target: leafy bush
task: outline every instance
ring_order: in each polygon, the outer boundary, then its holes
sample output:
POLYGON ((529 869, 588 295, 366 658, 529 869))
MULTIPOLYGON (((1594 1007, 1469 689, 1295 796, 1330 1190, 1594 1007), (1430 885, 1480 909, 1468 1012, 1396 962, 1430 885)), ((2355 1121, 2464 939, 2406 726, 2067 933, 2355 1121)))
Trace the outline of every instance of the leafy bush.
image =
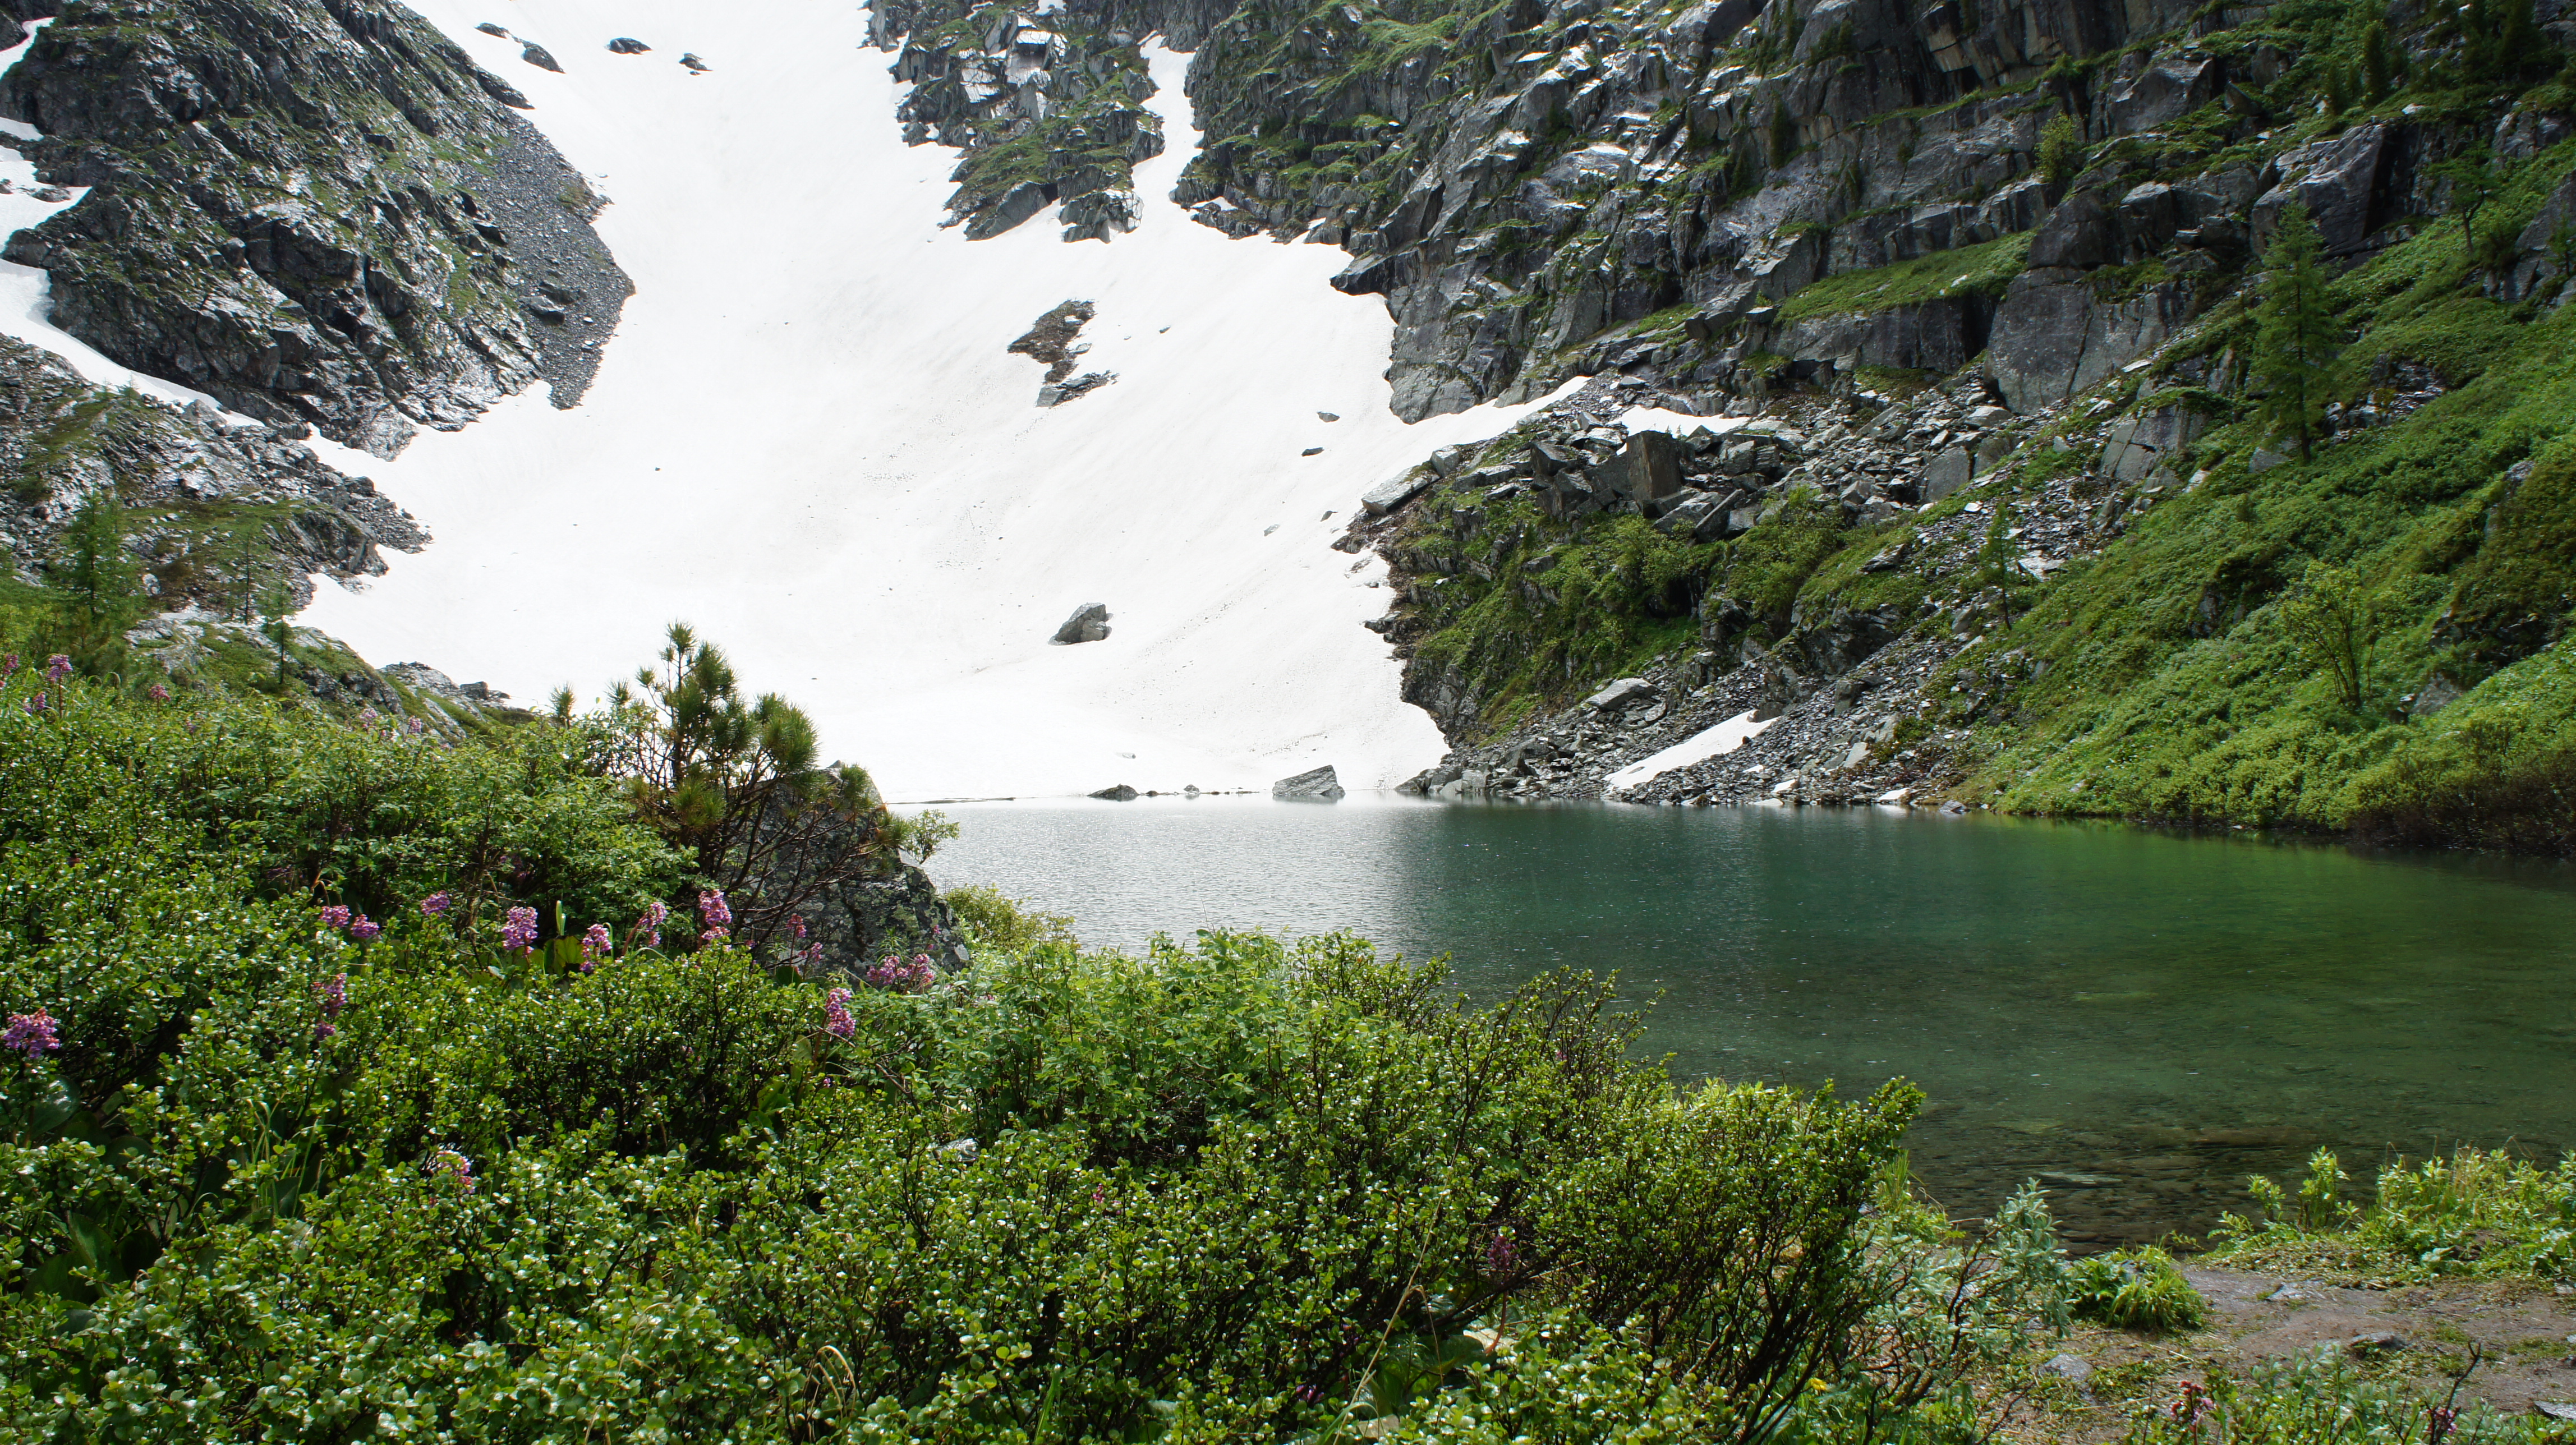
POLYGON ((2344 1176, 2332 1155, 2319 1150, 2294 1204, 2271 1180, 2248 1181, 2265 1213, 2259 1220, 2232 1216, 2223 1222, 2216 1260, 2231 1263, 2282 1261, 2321 1265, 2372 1279, 2403 1280, 2462 1274, 2534 1276, 2559 1280, 2576 1279, 2576 1156, 2563 1159, 2553 1170, 2499 1151, 2468 1148, 2410 1167, 2401 1160, 2380 1172, 2375 1198, 2365 1207, 2342 1201, 2334 1191, 2344 1176))
POLYGON ((1039 946, 1074 944, 1073 921, 1070 916, 1038 912, 1022 900, 1014 900, 987 885, 966 885, 944 891, 942 897, 970 934, 970 940, 977 949, 1017 955, 1039 946))
POLYGON ((2436 1401, 2399 1386, 2362 1377, 2341 1348, 2328 1344, 2312 1354, 2257 1365, 2242 1379, 2214 1372, 2206 1386, 2186 1381, 2178 1399, 2146 1407, 2126 1439, 2128 1445, 2202 1445, 2215 1440, 2237 1445, 2348 1445, 2352 1442, 2397 1445, 2426 1441, 2465 1445, 2504 1445, 2508 1442, 2537 1442, 2554 1438, 2548 1421, 2507 1418, 2481 1406, 2458 1410, 2451 1401, 2436 1401))
POLYGON ((2117 1328, 2156 1334, 2179 1333, 2199 1328, 2206 1316, 2206 1303, 2163 1249, 2150 1246, 2088 1257, 2073 1264, 2074 1311, 2078 1316, 2117 1328))
MULTIPOLYGON (((87 1441, 270 1438, 887 1440, 1416 1438, 1421 1440, 1739 1438, 1934 1409, 2028 1292, 1888 1191, 1915 1094, 1896 1084, 1861 1102, 1757 1086, 1684 1088, 1629 1055, 1639 1027, 1598 980, 1556 974, 1481 1009, 1453 995, 1440 968, 1380 959, 1361 941, 1207 934, 1128 958, 1046 941, 945 976, 830 987, 720 940, 665 950, 649 910, 679 867, 568 726, 452 748, 249 703, 133 700, 76 680, 18 677, 0 700, 0 1334, 0 1420, 14 1437, 87 1441)), ((2015 1258, 2054 1261, 2043 1214, 2023 1213, 2015 1258)), ((1024 914, 984 908, 981 926, 1044 936, 1024 914)))

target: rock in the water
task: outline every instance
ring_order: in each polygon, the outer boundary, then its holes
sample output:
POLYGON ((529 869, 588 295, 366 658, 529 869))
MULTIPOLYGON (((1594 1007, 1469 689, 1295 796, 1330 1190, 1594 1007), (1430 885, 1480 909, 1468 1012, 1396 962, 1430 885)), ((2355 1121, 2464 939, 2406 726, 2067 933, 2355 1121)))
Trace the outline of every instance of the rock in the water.
POLYGON ((710 67, 701 59, 693 53, 684 53, 679 62, 683 66, 695 73, 706 73, 710 67))
POLYGON ((1132 801, 1141 795, 1132 786, 1121 784, 1092 792, 1088 796, 1092 798, 1113 801, 1132 801))
POLYGON ((1080 605, 1053 636, 1052 643, 1059 645, 1070 645, 1105 640, 1110 634, 1109 618, 1111 614, 1105 604, 1096 602, 1080 605))
POLYGON ((525 43, 521 57, 526 63, 554 73, 562 73, 562 67, 544 47, 531 43, 525 43))
POLYGON ((1344 796, 1344 790, 1339 783, 1335 768, 1330 764, 1275 782, 1271 791, 1274 799, 1291 800, 1333 800, 1344 796))
POLYGON ((646 53, 652 48, 642 41, 629 37, 621 37, 610 40, 606 48, 613 53, 627 55, 646 53))

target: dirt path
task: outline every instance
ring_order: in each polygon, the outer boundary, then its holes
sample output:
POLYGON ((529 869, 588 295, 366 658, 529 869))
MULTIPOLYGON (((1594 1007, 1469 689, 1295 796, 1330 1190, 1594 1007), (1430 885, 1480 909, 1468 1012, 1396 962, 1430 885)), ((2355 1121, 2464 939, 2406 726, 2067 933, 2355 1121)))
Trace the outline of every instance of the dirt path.
POLYGON ((2517 1281, 2453 1281, 2380 1290, 2338 1287, 2288 1276, 2184 1265, 2184 1273, 2211 1306, 2207 1328, 2190 1335, 2159 1339, 2082 1326, 2049 1365, 2047 1384, 2006 1433, 2026 1441, 2094 1442, 2116 1439, 2127 1430, 2137 1408, 2170 1401, 2182 1380, 2202 1379, 2213 1367, 2238 1375, 2257 1362, 2338 1346, 2371 1376, 2445 1393, 2475 1352, 2480 1362, 2460 1392, 2509 1413, 2530 1413, 2542 1402, 2576 1402, 2576 1289, 2517 1281))

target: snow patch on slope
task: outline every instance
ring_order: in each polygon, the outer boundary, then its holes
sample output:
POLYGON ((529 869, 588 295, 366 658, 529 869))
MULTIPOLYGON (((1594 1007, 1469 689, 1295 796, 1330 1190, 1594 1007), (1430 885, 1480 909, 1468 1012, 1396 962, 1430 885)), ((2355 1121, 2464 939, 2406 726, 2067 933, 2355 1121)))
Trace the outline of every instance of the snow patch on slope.
POLYGON ((1734 751, 1769 727, 1774 719, 1756 722, 1750 710, 1717 723, 1686 739, 1611 774, 1604 781, 1604 797, 1610 797, 1623 790, 1641 785, 1664 773, 1687 767, 1734 751))
POLYGON ((1186 56, 1151 53, 1171 148, 1138 170, 1143 224, 1114 243, 1063 244, 1051 212, 988 242, 938 228, 953 152, 902 146, 892 118, 898 91, 855 3, 711 6, 679 0, 520 0, 498 18, 565 64, 560 76, 521 63, 518 43, 474 31, 490 6, 415 0, 415 7, 535 102, 531 118, 613 203, 597 226, 639 288, 583 406, 556 413, 535 393, 509 399, 463 433, 424 435, 394 464, 323 449, 340 464, 369 472, 441 537, 361 596, 326 592, 306 617, 375 657, 462 660, 525 700, 567 681, 584 693, 647 658, 665 621, 685 617, 733 652, 745 678, 807 705, 832 751, 866 764, 894 798, 1253 785, 1329 762, 1356 788, 1382 787, 1438 759, 1443 744, 1426 716, 1398 701, 1398 663, 1359 623, 1386 611, 1382 564, 1328 549, 1370 483, 1441 445, 1492 436, 1531 408, 1490 408, 1407 427, 1387 412, 1390 323, 1380 299, 1333 293, 1337 248, 1231 240, 1188 219, 1167 196, 1197 140, 1180 90, 1186 56), (1096 302, 1081 369, 1117 371, 1118 382, 1050 411, 1034 406, 1042 368, 1003 349, 1045 311, 1072 297, 1096 302), (1112 609, 1112 637, 1076 647, 1047 645, 1072 608, 1096 600, 1112 609), (620 34, 655 47, 631 58, 604 50, 620 34), (673 62, 685 50, 713 67, 695 76, 673 62))

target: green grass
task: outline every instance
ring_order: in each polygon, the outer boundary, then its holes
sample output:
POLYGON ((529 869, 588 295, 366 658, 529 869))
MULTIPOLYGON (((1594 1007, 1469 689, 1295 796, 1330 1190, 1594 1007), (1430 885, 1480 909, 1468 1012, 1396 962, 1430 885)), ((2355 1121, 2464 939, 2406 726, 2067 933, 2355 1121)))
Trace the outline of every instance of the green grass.
POLYGON ((1781 305, 1780 318, 1785 322, 1832 314, 1870 314, 1898 307, 1973 292, 1997 295, 2022 268, 2032 237, 2025 232, 1972 246, 1823 279, 1797 292, 1781 305))

